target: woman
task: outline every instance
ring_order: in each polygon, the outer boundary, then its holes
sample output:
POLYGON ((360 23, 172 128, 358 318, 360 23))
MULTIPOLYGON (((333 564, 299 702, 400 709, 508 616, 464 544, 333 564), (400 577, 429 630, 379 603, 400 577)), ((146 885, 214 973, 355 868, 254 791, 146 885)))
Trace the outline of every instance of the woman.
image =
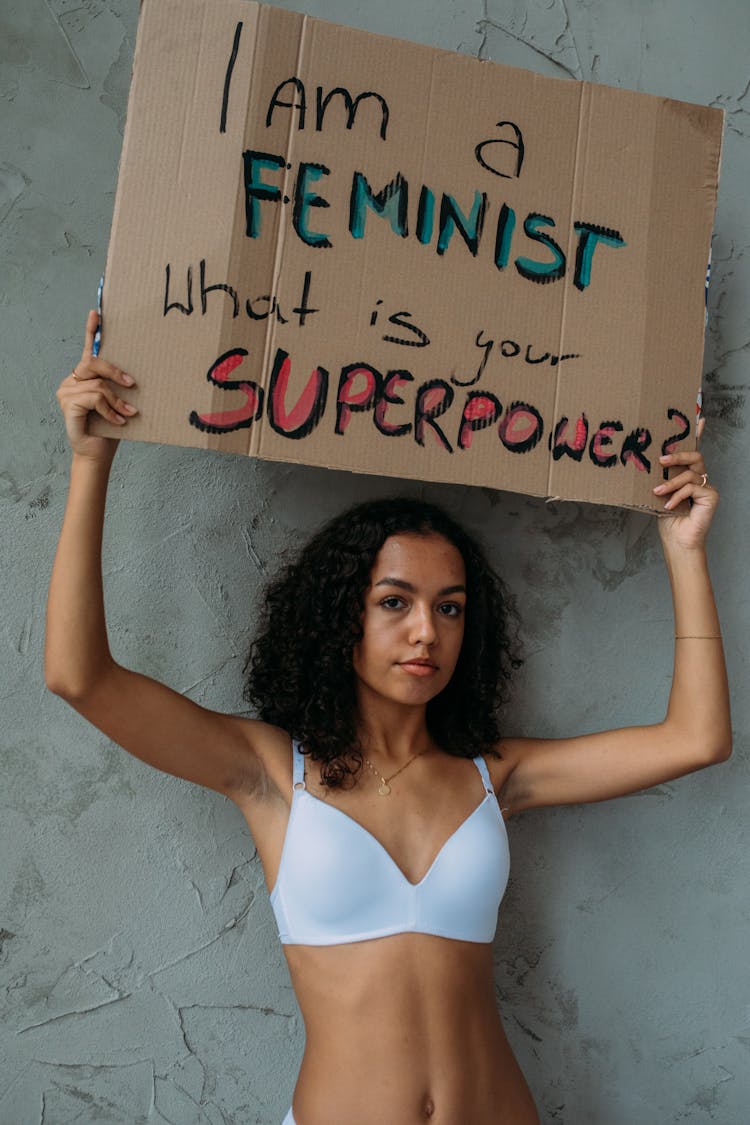
POLYGON ((253 650, 248 691, 261 720, 214 713, 112 660, 108 647, 102 598, 100 553, 106 487, 117 442, 87 434, 91 410, 123 427, 135 411, 121 396, 133 380, 91 352, 98 316, 90 313, 82 359, 57 390, 73 452, 69 498, 50 587, 46 649, 46 684, 116 742, 153 766, 228 795, 243 812, 259 850, 306 1031, 306 1049, 287 1125, 533 1125, 539 1121, 532 1097, 502 1030, 493 995, 491 943, 508 867, 504 818, 533 807, 601 800, 649 787, 727 758, 731 748, 729 705, 719 626, 706 564, 705 539, 717 502, 698 452, 681 452, 661 460, 675 475, 654 489, 669 513, 688 500, 687 514, 665 514, 658 524, 673 591, 676 630, 674 675, 666 718, 658 724, 558 740, 499 738, 495 711, 513 661, 502 588, 469 537, 438 509, 397 500, 358 508, 324 529, 269 591, 263 632, 253 650))

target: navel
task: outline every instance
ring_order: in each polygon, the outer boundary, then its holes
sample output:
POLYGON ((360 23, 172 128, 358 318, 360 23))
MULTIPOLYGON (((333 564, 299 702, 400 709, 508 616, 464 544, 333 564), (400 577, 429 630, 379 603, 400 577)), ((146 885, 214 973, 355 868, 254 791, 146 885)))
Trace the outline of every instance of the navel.
POLYGON ((433 1099, 428 1095, 425 1099, 423 1107, 423 1115, 425 1119, 429 1119, 434 1115, 435 1107, 433 1099))

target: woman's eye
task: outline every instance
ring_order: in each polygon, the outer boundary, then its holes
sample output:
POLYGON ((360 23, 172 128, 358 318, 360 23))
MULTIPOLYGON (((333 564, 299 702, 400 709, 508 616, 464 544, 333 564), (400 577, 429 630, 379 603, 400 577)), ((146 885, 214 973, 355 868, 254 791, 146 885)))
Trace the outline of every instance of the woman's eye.
POLYGON ((442 615, 454 617, 460 616, 463 612, 463 606, 457 603, 444 603, 439 607, 442 615))
POLYGON ((380 605, 387 609, 398 609, 402 607, 403 601, 400 597, 394 596, 390 596, 381 600, 380 605))

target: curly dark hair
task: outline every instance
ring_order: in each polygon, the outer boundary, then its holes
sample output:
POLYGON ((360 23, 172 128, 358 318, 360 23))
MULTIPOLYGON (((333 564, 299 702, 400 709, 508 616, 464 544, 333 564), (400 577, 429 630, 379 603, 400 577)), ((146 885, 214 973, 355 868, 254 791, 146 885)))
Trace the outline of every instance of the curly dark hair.
POLYGON ((500 738, 499 717, 511 672, 520 665, 517 623, 513 601, 476 541, 440 507, 414 499, 397 498, 361 503, 330 521, 287 563, 266 590, 259 631, 246 662, 244 697, 261 719, 286 730, 303 744, 304 752, 321 763, 321 780, 331 789, 351 783, 363 765, 358 739, 353 648, 362 636, 361 615, 374 561, 386 539, 397 534, 440 535, 458 549, 465 564, 467 595, 464 638, 455 671, 448 685, 427 706, 426 722, 432 739, 445 751, 464 758, 491 751, 500 738))

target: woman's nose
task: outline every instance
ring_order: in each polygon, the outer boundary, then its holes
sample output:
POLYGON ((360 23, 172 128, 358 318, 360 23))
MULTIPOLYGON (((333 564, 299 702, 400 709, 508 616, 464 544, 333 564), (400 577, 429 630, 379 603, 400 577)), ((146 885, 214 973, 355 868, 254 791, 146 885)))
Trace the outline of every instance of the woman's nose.
POLYGON ((415 606, 410 619, 410 643, 430 645, 434 644, 437 636, 431 607, 425 606, 415 606))

